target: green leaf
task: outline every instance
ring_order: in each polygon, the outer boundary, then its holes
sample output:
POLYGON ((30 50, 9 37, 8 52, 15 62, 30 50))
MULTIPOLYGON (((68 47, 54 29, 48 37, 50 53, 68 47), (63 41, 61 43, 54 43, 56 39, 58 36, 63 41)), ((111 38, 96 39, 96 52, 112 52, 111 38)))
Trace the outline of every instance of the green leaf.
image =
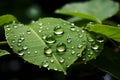
POLYGON ((13 21, 17 21, 17 19, 12 15, 8 14, 6 15, 0 16, 0 26, 4 25, 5 24, 9 23, 13 21))
POLYGON ((74 24, 61 19, 53 18, 45 18, 41 19, 37 20, 39 21, 34 22, 27 26, 25 25, 20 24, 16 24, 14 23, 6 26, 5 29, 6 38, 8 42, 8 43, 13 50, 27 61, 41 67, 46 67, 46 68, 64 72, 65 75, 66 73, 66 69, 72 64, 80 57, 85 62, 86 62, 96 57, 100 52, 102 48, 103 44, 103 43, 98 41, 90 34, 81 28, 78 27, 74 25, 74 24))
POLYGON ((120 42, 120 36, 119 31, 120 33, 120 28, 119 27, 115 27, 107 25, 97 24, 91 24, 89 25, 85 28, 89 31, 91 31, 102 34, 106 36, 107 36, 107 37, 120 42))
POLYGON ((96 60, 92 61, 91 64, 97 67, 101 70, 110 74, 118 79, 120 79, 120 55, 114 52, 111 48, 107 48, 105 47, 103 51, 96 60))
POLYGON ((6 55, 7 55, 9 54, 10 53, 5 50, 1 50, 0 48, 0 57, 6 55))
POLYGON ((60 9, 56 10, 56 13, 68 15, 79 17, 87 19, 98 22, 98 23, 102 23, 100 22, 108 18, 113 16, 119 9, 119 7, 118 3, 116 3, 110 0, 90 0, 92 1, 82 2, 78 2, 70 3, 65 5, 60 9))

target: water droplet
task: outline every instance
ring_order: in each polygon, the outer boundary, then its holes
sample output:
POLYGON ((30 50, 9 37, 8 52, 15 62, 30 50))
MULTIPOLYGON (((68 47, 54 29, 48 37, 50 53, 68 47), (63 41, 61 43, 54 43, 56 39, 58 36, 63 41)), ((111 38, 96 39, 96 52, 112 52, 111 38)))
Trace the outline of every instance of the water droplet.
POLYGON ((90 58, 91 56, 89 53, 88 57, 90 58))
POLYGON ((27 34, 31 34, 31 31, 29 30, 28 29, 27 34))
POLYGON ((9 27, 7 27, 8 32, 10 30, 12 29, 9 27))
POLYGON ((14 28, 17 28, 17 26, 14 26, 14 28))
POLYGON ((60 35, 64 33, 63 28, 62 30, 61 26, 57 26, 54 28, 54 32, 56 35, 60 35))
POLYGON ((99 35, 100 36, 96 36, 97 40, 97 42, 101 42, 100 43, 104 42, 104 38, 103 37, 99 35))
POLYGON ((51 59, 50 62, 53 63, 54 61, 54 59, 51 59))
POLYGON ((76 30, 75 26, 71 26, 70 29, 71 31, 75 31, 76 30))
POLYGON ((15 40, 13 40, 12 43, 15 43, 15 40))
POLYGON ((54 35, 48 35, 46 38, 46 43, 50 44, 55 43, 56 40, 55 39, 54 35))
POLYGON ((78 44, 78 48, 82 48, 83 45, 82 44, 78 44))
POLYGON ((48 67, 49 65, 49 63, 47 62, 43 62, 43 67, 48 67))
POLYGON ((65 52, 66 50, 66 45, 63 43, 58 43, 56 47, 57 47, 57 51, 60 52, 65 52))
POLYGON ((43 35, 42 34, 42 39, 44 39, 45 40, 47 36, 43 35))
POLYGON ((32 19, 32 24, 35 23, 34 19, 33 21, 32 19))
POLYGON ((71 23, 72 26, 74 26, 74 23, 71 23))
POLYGON ((87 59, 84 58, 81 60, 85 61, 87 59))
POLYGON ((84 31, 86 30, 82 30, 82 33, 86 32, 84 31))
POLYGON ((92 49, 96 50, 100 47, 96 44, 94 44, 93 46, 92 44, 92 49))
POLYGON ((30 51, 26 52, 29 54, 30 54, 30 51))
POLYGON ((23 40, 19 39, 18 42, 21 43, 22 41, 23 40))
POLYGON ((60 58, 59 62, 62 63, 64 63, 65 60, 62 58, 60 58))
POLYGON ((38 53, 38 51, 35 51, 35 53, 38 53))
POLYGON ((67 42, 70 43, 72 41, 71 38, 67 38, 67 42))
POLYGON ((23 50, 27 50, 29 48, 27 46, 23 46, 23 50))
POLYGON ((45 47, 44 50, 44 54, 47 56, 52 56, 52 49, 49 47, 45 47))
POLYGON ((84 35, 80 34, 79 37, 82 38, 83 36, 84 35))
POLYGON ((72 55, 76 53, 75 52, 73 49, 71 53, 72 55))
POLYGON ((58 70, 55 66, 54 69, 56 72, 58 70))
POLYGON ((37 25, 41 26, 44 24, 40 23, 37 25))
POLYGON ((23 56, 24 54, 24 52, 19 53, 20 56, 23 56))
POLYGON ((18 47, 21 46, 21 43, 18 43, 17 45, 18 47))

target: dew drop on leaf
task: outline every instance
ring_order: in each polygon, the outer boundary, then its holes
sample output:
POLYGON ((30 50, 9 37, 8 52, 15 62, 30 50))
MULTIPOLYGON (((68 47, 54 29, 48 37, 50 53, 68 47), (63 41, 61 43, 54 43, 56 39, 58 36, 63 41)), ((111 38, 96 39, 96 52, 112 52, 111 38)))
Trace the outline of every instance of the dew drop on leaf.
POLYGON ((60 58, 59 62, 62 63, 64 63, 65 60, 62 58, 60 58))
POLYGON ((76 31, 75 26, 71 26, 70 29, 71 31, 75 31, 75 29, 76 31))
POLYGON ((44 54, 47 56, 52 56, 52 49, 51 48, 47 46, 47 47, 44 48, 44 54))
POLYGON ((67 38, 67 43, 70 43, 72 41, 71 38, 67 38))
POLYGON ((48 67, 49 65, 50 64, 46 61, 44 62, 43 63, 43 67, 48 67))
POLYGON ((54 59, 51 59, 50 62, 53 63, 54 61, 54 59))
POLYGON ((81 48, 83 45, 82 44, 78 44, 78 48, 81 48))
POLYGON ((56 40, 55 39, 54 35, 48 35, 46 38, 46 43, 50 44, 55 43, 56 40))
POLYGON ((61 26, 57 26, 54 28, 54 32, 56 35, 60 35, 64 33, 63 28, 62 30, 61 26))
POLYGON ((23 46, 23 50, 27 50, 29 48, 27 46, 23 46))
POLYGON ((60 52, 65 52, 66 50, 66 45, 63 43, 58 43, 56 47, 57 51, 60 52))
POLYGON ((24 52, 19 53, 20 56, 23 56, 24 54, 24 52))
POLYGON ((93 46, 92 44, 92 49, 96 50, 100 47, 96 44, 94 44, 93 46))
POLYGON ((96 36, 97 40, 97 42, 101 42, 100 43, 104 42, 104 38, 103 37, 99 35, 100 36, 96 36))
POLYGON ((31 31, 29 30, 28 29, 27 34, 31 34, 31 31))
POLYGON ((72 55, 76 53, 75 52, 73 49, 71 53, 72 55))

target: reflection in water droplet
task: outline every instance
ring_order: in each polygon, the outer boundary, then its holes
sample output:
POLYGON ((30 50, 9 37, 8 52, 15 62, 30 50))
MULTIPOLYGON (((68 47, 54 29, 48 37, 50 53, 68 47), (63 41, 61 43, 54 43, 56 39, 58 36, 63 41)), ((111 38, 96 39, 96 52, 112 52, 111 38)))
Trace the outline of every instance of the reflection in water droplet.
POLYGON ((66 50, 66 45, 63 43, 58 43, 56 47, 58 52, 65 52, 66 50))
POLYGON ((60 35, 64 33, 63 28, 62 30, 61 26, 57 26, 54 28, 54 32, 56 35, 60 35))
POLYGON ((71 43, 72 39, 71 41, 71 38, 67 38, 67 42, 70 43, 71 43))
POLYGON ((47 56, 52 56, 52 49, 49 47, 45 47, 44 50, 44 54, 47 56))
POLYGON ((48 35, 46 38, 46 43, 50 44, 55 43, 56 40, 55 39, 54 35, 48 35))

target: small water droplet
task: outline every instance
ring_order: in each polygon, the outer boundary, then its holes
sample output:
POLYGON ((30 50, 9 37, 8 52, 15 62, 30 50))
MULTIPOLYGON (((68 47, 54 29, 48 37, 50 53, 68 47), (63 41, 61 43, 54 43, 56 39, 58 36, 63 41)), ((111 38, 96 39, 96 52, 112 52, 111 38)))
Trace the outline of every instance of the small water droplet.
POLYGON ((66 50, 66 45, 63 43, 58 43, 56 47, 58 52, 65 52, 66 50))
POLYGON ((23 56, 24 54, 24 52, 19 53, 20 56, 23 56))
POLYGON ((8 31, 12 29, 8 27, 7 29, 8 31))
POLYGON ((23 46, 23 50, 27 50, 29 48, 27 46, 23 46))
POLYGON ((86 32, 84 31, 86 30, 82 30, 82 33, 86 32))
POLYGON ((57 26, 54 28, 54 32, 56 35, 60 35, 64 33, 63 28, 62 30, 61 26, 57 26))
POLYGON ((53 63, 54 61, 54 59, 51 59, 50 62, 53 63))
POLYGON ((44 39, 45 40, 47 36, 43 35, 42 34, 42 39, 44 39))
POLYGON ((82 44, 78 44, 78 48, 82 48, 83 45, 82 44))
POLYGON ((41 26, 44 24, 40 23, 37 25, 41 26))
POLYGON ((38 51, 35 51, 35 53, 38 53, 38 51))
POLYGON ((79 37, 82 38, 83 36, 84 35, 80 34, 79 37))
POLYGON ((44 54, 47 56, 52 56, 52 49, 51 48, 47 46, 47 47, 44 48, 44 54))
POLYGON ((99 35, 100 36, 96 36, 97 40, 97 42, 101 42, 100 43, 104 42, 104 38, 103 37, 99 35))
POLYGON ((90 58, 91 56, 89 53, 88 57, 90 58))
POLYGON ((100 47, 96 44, 94 44, 93 46, 92 44, 92 49, 96 50, 100 47))
POLYGON ((56 40, 55 39, 54 35, 48 35, 46 38, 46 43, 50 44, 55 43, 56 40))
POLYGON ((54 69, 56 72, 58 70, 55 66, 54 69))
POLYGON ((72 55, 76 53, 75 52, 73 49, 71 53, 72 55))
POLYGON ((29 30, 28 29, 27 34, 31 34, 31 31, 29 30))
POLYGON ((15 40, 13 40, 12 43, 15 43, 15 40))
POLYGON ((75 26, 71 26, 70 29, 71 31, 75 31, 76 30, 75 26))
POLYGON ((71 43, 72 39, 71 41, 71 38, 67 38, 67 42, 70 43, 71 43))
POLYGON ((14 28, 17 28, 19 26, 14 26, 14 28))
POLYGON ((47 62, 43 62, 43 67, 48 67, 49 65, 49 63, 47 62))
POLYGON ((18 42, 21 43, 22 41, 23 40, 19 39, 18 42))
POLYGON ((87 59, 84 58, 81 60, 85 61, 87 59))
POLYGON ((18 47, 21 46, 21 43, 18 43, 17 45, 18 47))
POLYGON ((62 63, 64 63, 65 60, 62 58, 60 58, 59 62, 62 63))
POLYGON ((32 19, 32 24, 35 23, 34 19, 33 21, 32 19))
POLYGON ((29 54, 30 54, 30 51, 26 52, 29 54))

